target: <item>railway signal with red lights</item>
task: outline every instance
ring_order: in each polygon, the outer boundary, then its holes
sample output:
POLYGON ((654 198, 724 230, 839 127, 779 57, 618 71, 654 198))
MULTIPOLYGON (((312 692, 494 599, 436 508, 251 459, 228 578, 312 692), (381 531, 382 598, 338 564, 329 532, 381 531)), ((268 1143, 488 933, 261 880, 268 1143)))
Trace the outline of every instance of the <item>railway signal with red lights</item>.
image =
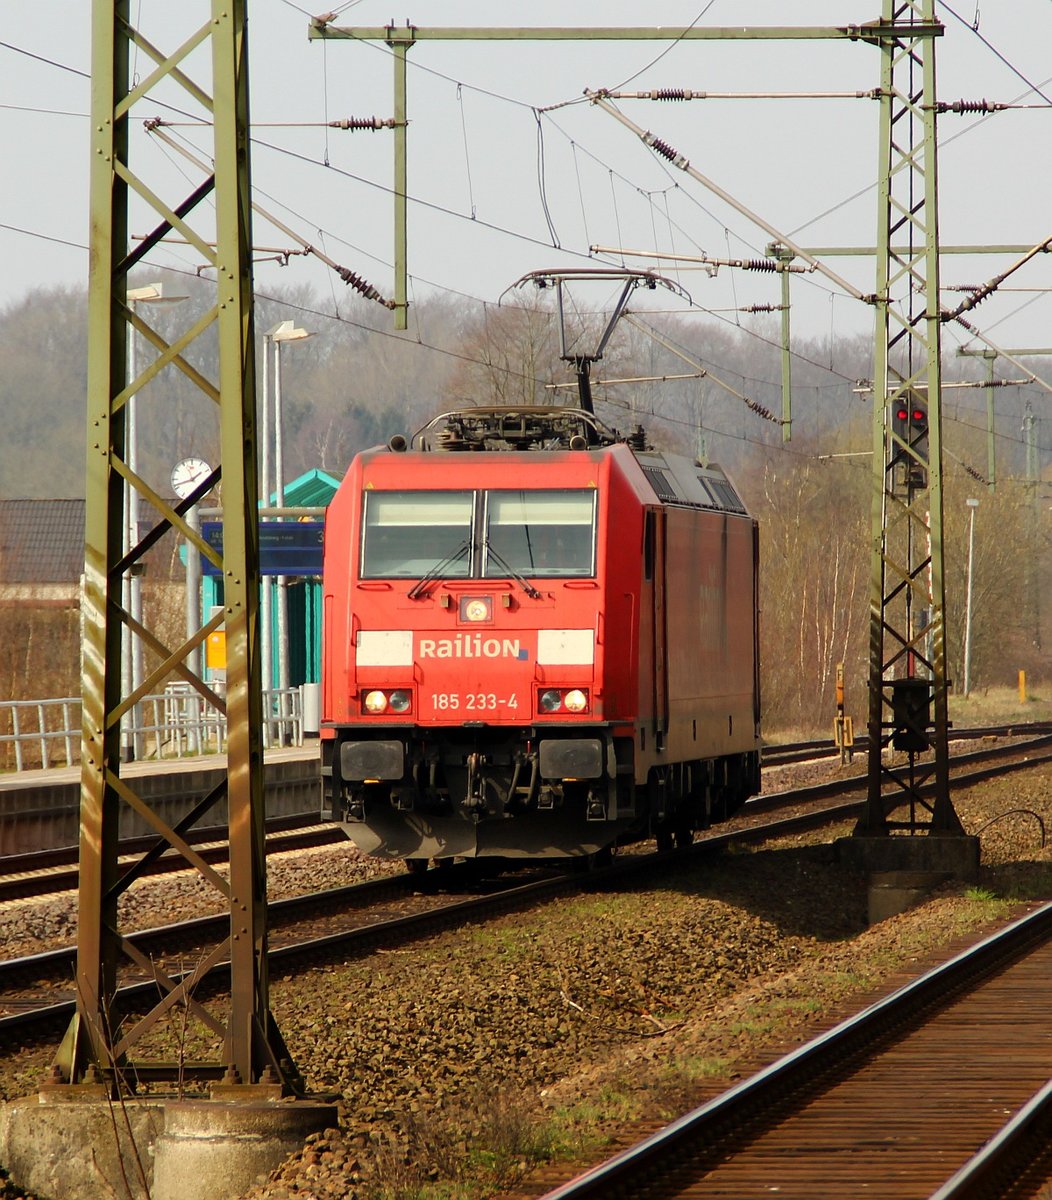
POLYGON ((926 402, 914 396, 896 398, 892 408, 892 427, 895 438, 892 443, 889 466, 895 470, 894 483, 906 489, 924 488, 927 484, 928 440, 928 407, 926 402))

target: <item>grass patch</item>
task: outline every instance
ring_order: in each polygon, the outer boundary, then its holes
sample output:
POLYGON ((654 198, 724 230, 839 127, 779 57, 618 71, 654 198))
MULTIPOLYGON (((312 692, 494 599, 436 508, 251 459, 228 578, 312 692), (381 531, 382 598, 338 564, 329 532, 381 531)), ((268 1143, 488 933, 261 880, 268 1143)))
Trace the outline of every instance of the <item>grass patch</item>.
POLYGON ((820 1000, 813 997, 778 999, 771 1001, 769 1007, 773 1012, 783 1014, 813 1014, 821 1011, 823 1006, 820 1000))
POLYGON ((734 1037, 740 1037, 744 1035, 760 1037, 764 1037, 773 1031, 774 1023, 771 1019, 765 1020, 747 1020, 731 1023, 728 1028, 729 1034, 734 1037))
POLYGON ((574 1128, 595 1125, 609 1121, 626 1122, 638 1117, 638 1104, 629 1091, 620 1087, 614 1082, 600 1087, 592 1098, 580 1101, 572 1106, 555 1110, 555 1123, 574 1128))
POLYGON ((849 993, 869 990, 876 981, 872 975, 860 971, 842 970, 820 971, 814 977, 813 990, 824 992, 828 989, 830 995, 836 1000, 849 993))
POLYGON ((507 925, 499 924, 492 926, 479 926, 468 931, 468 936, 473 945, 480 949, 504 956, 507 959, 517 959, 526 957, 535 953, 535 937, 521 928, 515 928, 507 925))
MULTIPOLYGON (((375 1150, 376 1177, 365 1192, 369 1200, 479 1200, 514 1187, 531 1169, 559 1154, 565 1144, 561 1129, 553 1122, 535 1118, 531 1100, 521 1094, 487 1094, 444 1115, 409 1116, 402 1139, 383 1141, 375 1150)), ((580 1144, 578 1139, 569 1144, 575 1150, 580 1144)))
POLYGON ((995 920, 1005 915, 1018 901, 1001 896, 986 887, 975 886, 967 889, 964 893, 964 897, 969 903, 969 908, 957 914, 956 926, 962 930, 967 930, 981 924, 995 920))
POLYGON ((730 1060, 720 1057, 688 1056, 674 1059, 663 1067, 659 1076, 660 1082, 689 1083, 730 1077, 730 1060))
POLYGON ((980 725, 1010 723, 1014 721, 1040 721, 1052 719, 1052 700, 1044 683, 1028 680, 1026 700, 1020 701, 1018 687, 992 687, 973 691, 967 696, 950 694, 948 702, 949 719, 961 725, 980 725))

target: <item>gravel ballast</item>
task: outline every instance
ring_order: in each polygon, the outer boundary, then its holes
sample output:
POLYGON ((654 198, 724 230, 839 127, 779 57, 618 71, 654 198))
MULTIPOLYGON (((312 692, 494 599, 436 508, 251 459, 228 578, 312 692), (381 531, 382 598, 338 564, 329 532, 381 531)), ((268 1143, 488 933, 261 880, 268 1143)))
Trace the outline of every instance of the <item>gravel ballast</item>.
MULTIPOLYGON (((608 1152, 610 1144, 695 1105, 772 1057, 838 1020, 852 1004, 929 963, 943 949, 1018 910, 1012 900, 1052 896, 1052 868, 1040 837, 1040 821, 1052 822, 1051 769, 1039 768, 954 795, 966 829, 982 832, 984 892, 949 884, 919 907, 867 930, 865 883, 839 866, 829 831, 708 858, 693 869, 626 892, 592 892, 385 953, 271 980, 271 1008, 309 1087, 340 1096, 341 1127, 317 1138, 248 1194, 252 1200, 482 1197, 520 1188, 536 1164, 560 1158, 564 1177, 608 1152)), ((32 1091, 47 1068, 50 1050, 9 1053, 0 1069, 0 1087, 7 1098, 32 1091)), ((28 931, 31 913, 22 907, 18 919, 28 931)), ((162 890, 171 880, 145 883, 162 890)))

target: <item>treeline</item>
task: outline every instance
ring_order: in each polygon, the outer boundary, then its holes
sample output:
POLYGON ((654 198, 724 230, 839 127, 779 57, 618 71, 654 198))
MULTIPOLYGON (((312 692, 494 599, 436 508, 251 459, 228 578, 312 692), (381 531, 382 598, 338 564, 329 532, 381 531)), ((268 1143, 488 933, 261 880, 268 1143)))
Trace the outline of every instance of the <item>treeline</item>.
MULTIPOLYGON (((849 710, 864 724, 871 591, 872 405, 865 381, 872 369, 871 339, 794 340, 792 439, 783 443, 780 346, 774 318, 749 318, 749 328, 703 315, 669 315, 639 307, 622 319, 593 373, 597 413, 624 433, 641 423, 655 445, 722 464, 761 523, 762 682, 767 726, 827 729, 833 717, 836 663, 845 663, 849 710)), ((410 330, 394 334, 388 312, 362 302, 325 300, 305 289, 292 289, 256 304, 257 335, 289 319, 317 336, 282 347, 282 440, 285 482, 314 467, 341 477, 354 453, 398 433, 411 434, 440 411, 465 404, 576 403, 572 369, 562 359, 558 321, 545 293, 493 307, 455 299, 427 300, 410 308, 410 330)), ((972 658, 972 686, 1011 684, 1021 667, 1038 680, 1048 674, 1052 627, 1047 609, 1049 510, 1046 487, 1026 477, 1025 412, 1045 393, 1011 387, 996 391, 996 491, 988 489, 985 393, 961 387, 944 392, 944 506, 948 669, 953 681, 962 682, 969 498, 976 498, 972 658)), ((0 405, 6 420, 0 447, 0 497, 78 497, 84 494, 87 327, 83 289, 35 291, 0 313, 0 405)), ((141 473, 163 495, 172 464, 191 453, 216 462, 219 430, 217 410, 181 372, 169 366, 141 392, 137 410, 141 473)), ((67 636, 48 639, 61 655, 30 655, 19 614, 6 613, 0 633, 0 699, 76 693, 79 689, 75 617, 67 636)), ((214 288, 202 281, 166 278, 165 294, 187 299, 139 312, 171 340, 213 302, 214 288)), ((605 312, 573 316, 568 353, 587 353, 605 323, 605 312)), ((194 343, 187 357, 208 379, 216 376, 216 343, 205 336, 194 343)), ((947 377, 978 379, 977 367, 947 355, 947 377)), ((136 346, 139 371, 154 352, 141 339, 136 346)))

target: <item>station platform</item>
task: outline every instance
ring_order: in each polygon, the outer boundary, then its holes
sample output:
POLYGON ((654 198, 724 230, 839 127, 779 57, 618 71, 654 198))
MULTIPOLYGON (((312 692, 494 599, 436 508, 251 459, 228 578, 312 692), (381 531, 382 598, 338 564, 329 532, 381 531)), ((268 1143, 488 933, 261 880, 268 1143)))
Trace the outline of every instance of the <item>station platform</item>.
MULTIPOLYGON (((226 754, 210 754, 198 756, 183 756, 162 761, 142 760, 122 764, 121 776, 131 778, 156 774, 181 773, 200 770, 213 770, 225 765, 226 754)), ((0 792, 11 790, 17 791, 40 784, 54 785, 80 783, 81 768, 76 765, 71 767, 43 768, 0 774, 0 792)), ((320 753, 318 738, 306 740, 302 746, 270 748, 264 751, 264 763, 317 759, 320 753)))
MULTIPOLYGON (((79 836, 80 766, 23 771, 0 776, 0 855, 22 854, 77 843, 79 836)), ((174 824, 189 803, 197 801, 220 782, 226 771, 225 753, 157 761, 150 760, 122 763, 121 778, 135 781, 135 791, 165 818, 174 824)), ((267 817, 320 811, 320 749, 316 738, 296 747, 277 747, 264 751, 264 786, 267 817)), ((122 805, 119 837, 132 838, 150 833, 147 823, 127 805, 122 805)), ((224 800, 209 815, 207 824, 223 824, 228 816, 224 800)))

